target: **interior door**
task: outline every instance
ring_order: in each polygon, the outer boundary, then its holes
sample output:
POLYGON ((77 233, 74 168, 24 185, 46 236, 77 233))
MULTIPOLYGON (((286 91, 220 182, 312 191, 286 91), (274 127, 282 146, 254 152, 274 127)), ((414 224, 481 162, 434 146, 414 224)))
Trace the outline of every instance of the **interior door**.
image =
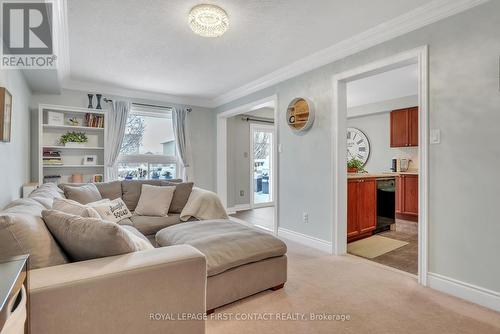
POLYGON ((251 198, 252 199, 251 206, 256 207, 269 206, 273 205, 273 156, 274 126, 265 124, 251 124, 250 131, 250 160, 251 164, 250 168, 252 193, 251 198))

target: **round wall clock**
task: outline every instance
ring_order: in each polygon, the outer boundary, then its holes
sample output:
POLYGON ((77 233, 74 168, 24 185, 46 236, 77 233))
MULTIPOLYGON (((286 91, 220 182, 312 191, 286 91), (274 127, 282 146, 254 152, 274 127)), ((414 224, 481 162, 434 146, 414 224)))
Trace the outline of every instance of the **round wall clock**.
POLYGON ((347 128, 347 161, 354 159, 360 160, 364 166, 369 158, 370 150, 370 144, 368 139, 366 135, 360 130, 356 128, 347 128))
POLYGON ((312 125, 314 121, 314 111, 313 107, 312 102, 305 98, 300 97, 292 100, 288 106, 286 116, 287 123, 290 128, 296 132, 302 132, 308 130, 312 125))

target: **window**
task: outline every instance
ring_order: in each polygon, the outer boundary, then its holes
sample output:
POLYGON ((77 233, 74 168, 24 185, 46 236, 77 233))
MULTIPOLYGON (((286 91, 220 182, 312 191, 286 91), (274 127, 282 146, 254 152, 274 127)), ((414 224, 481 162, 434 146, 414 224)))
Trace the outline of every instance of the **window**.
POLYGON ((118 162, 118 175, 120 180, 168 179, 172 179, 176 177, 177 166, 176 149, 172 124, 171 109, 149 107, 145 108, 139 106, 133 105, 128 118, 123 141, 118 162))

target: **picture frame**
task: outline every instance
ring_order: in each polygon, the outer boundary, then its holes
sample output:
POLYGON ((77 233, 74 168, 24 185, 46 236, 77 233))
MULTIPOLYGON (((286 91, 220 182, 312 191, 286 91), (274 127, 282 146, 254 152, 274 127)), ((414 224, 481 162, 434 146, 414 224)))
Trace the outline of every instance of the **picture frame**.
POLYGON ((4 87, 0 87, 0 142, 11 142, 11 134, 12 112, 12 96, 8 90, 4 87))
POLYGON ((83 159, 83 165, 97 165, 97 155, 85 155, 83 159))
POLYGON ((93 183, 97 183, 104 182, 104 178, 103 174, 94 174, 96 175, 92 175, 91 182, 93 183))

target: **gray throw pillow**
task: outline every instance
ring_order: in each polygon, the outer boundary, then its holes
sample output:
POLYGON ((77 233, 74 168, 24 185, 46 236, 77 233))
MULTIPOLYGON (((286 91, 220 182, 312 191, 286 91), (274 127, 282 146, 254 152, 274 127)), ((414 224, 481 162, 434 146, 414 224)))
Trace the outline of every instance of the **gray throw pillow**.
POLYGON ((172 186, 176 186, 174 194, 169 210, 170 213, 176 213, 180 214, 185 206, 187 202, 192 191, 193 186, 193 182, 184 182, 180 183, 174 182, 166 182, 161 185, 172 186))
POLYGON ((101 219, 77 216, 54 210, 43 210, 42 216, 48 228, 54 237, 66 252, 73 260, 78 261, 111 256, 149 249, 153 249, 153 246, 115 223, 104 221, 101 219))
POLYGON ((64 185, 64 193, 67 198, 75 201, 81 204, 86 204, 98 201, 102 199, 102 197, 99 191, 95 185, 90 183, 82 186, 74 186, 64 185))

